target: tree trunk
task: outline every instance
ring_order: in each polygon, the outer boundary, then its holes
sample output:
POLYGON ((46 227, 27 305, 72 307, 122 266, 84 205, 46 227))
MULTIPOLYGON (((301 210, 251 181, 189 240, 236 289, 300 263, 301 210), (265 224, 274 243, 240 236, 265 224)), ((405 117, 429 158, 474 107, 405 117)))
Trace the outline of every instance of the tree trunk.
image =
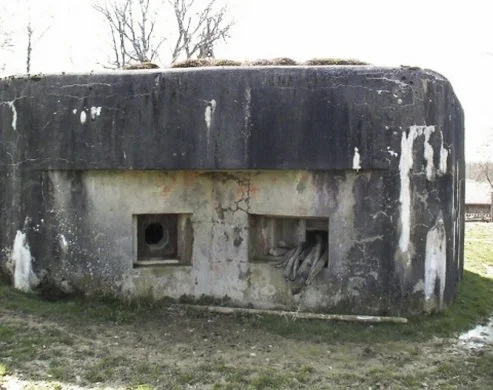
POLYGON ((493 222, 493 191, 491 191, 491 195, 490 210, 490 222, 493 222))
POLYGON ((32 38, 33 32, 30 20, 27 26, 27 37, 28 43, 27 48, 26 67, 26 73, 30 75, 31 66, 32 46, 32 38))

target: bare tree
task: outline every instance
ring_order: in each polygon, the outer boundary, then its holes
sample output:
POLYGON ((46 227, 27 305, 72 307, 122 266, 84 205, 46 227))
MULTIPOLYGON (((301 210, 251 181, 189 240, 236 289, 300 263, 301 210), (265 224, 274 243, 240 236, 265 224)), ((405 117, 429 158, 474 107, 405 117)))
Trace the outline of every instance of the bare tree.
POLYGON ((195 6, 196 0, 167 0, 173 8, 177 24, 178 34, 172 56, 173 64, 184 53, 187 60, 195 56, 199 58, 214 58, 214 45, 221 39, 225 41, 230 37, 229 33, 233 24, 232 20, 227 20, 228 10, 226 5, 216 10, 216 0, 210 0, 204 8, 197 10, 195 6))
MULTIPOLYGON (((39 4, 31 0, 18 0, 11 3, 9 8, 5 7, 0 10, 0 60, 7 57, 6 52, 10 52, 11 56, 24 59, 24 68, 27 74, 31 73, 34 52, 38 43, 51 28, 53 21, 53 16, 43 8, 38 8, 39 4), (5 20, 14 20, 11 23, 11 30, 7 30, 5 20), (30 18, 34 8, 35 18, 30 18), (8 12, 8 16, 3 18, 1 16, 8 12), (43 11, 42 16, 39 15, 41 10, 43 11)), ((5 64, 0 64, 0 71, 5 70, 5 64)), ((17 67, 16 72, 21 71, 17 67)))
POLYGON ((46 27, 39 35, 35 36, 35 31, 30 18, 29 19, 26 26, 27 49, 26 52, 26 73, 29 74, 31 73, 31 68, 33 55, 33 51, 35 46, 43 37, 50 28, 51 26, 46 27))
POLYGON ((33 29, 30 17, 29 19, 26 28, 27 39, 27 43, 26 64, 26 73, 30 75, 31 66, 32 52, 33 44, 32 40, 33 34, 33 29))
MULTIPOLYGON (((493 128, 490 128, 485 138, 484 142, 480 148, 479 153, 481 160, 471 167, 471 168, 475 169, 476 175, 476 180, 480 182, 488 182, 493 192, 493 128)), ((470 166, 470 164, 467 165, 470 166)))
POLYGON ((487 181, 493 192, 493 162, 491 161, 482 161, 478 163, 479 169, 478 181, 481 182, 487 181))
MULTIPOLYGON (((45 35, 50 29, 52 20, 49 21, 47 25, 40 29, 39 23, 35 26, 33 26, 31 15, 31 10, 30 5, 27 11, 27 20, 25 28, 26 38, 27 42, 26 49, 26 73, 30 75, 32 64, 33 52, 36 45, 45 35), (36 33, 38 31, 42 30, 40 33, 36 33)), ((52 19, 52 16, 49 17, 52 19)))
MULTIPOLYGON (((11 31, 10 31, 4 28, 5 24, 0 14, 0 54, 6 51, 10 51, 13 46, 12 40, 12 36, 11 31)), ((1 64, 0 62, 0 72, 4 72, 6 64, 2 62, 1 64)))
POLYGON ((4 23, 0 18, 0 48, 5 49, 12 47, 12 39, 10 31, 5 31, 7 30, 2 29, 4 23))
POLYGON ((98 3, 93 6, 95 10, 102 14, 110 28, 113 50, 113 60, 110 62, 113 67, 119 68, 123 68, 133 62, 140 62, 138 63, 150 62, 156 59, 160 48, 165 39, 164 37, 155 37, 155 29, 157 24, 159 12, 163 4, 162 1, 153 2, 149 0, 106 0, 106 1, 98 3))
POLYGON ((194 0, 167 0, 166 4, 161 0, 98 0, 94 7, 104 18, 111 31, 112 57, 110 63, 111 67, 120 68, 126 67, 133 63, 152 62, 158 60, 162 44, 171 37, 176 35, 176 41, 171 45, 172 49, 171 57, 173 62, 182 57, 189 59, 193 57, 204 58, 214 57, 214 47, 219 40, 229 38, 232 22, 227 20, 228 10, 226 6, 218 7, 215 0, 207 0, 208 2, 201 6, 194 0), (168 35, 164 32, 166 26, 159 22, 165 20, 160 11, 169 11, 176 21, 176 33, 168 35), (167 4, 171 9, 166 9, 167 4))

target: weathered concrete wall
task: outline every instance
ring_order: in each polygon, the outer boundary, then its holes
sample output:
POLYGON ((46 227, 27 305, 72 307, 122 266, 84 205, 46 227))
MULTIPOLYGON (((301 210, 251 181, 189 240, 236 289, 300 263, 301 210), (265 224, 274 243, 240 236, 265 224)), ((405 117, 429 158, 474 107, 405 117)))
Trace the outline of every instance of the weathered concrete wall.
POLYGON ((38 81, 19 79, 0 81, 0 243, 3 264, 29 263, 39 278, 48 272, 60 285, 127 295, 173 296, 192 295, 230 296, 236 303, 265 307, 285 307, 365 313, 394 313, 441 309, 453 299, 462 272, 464 168, 462 110, 448 82, 435 73, 409 69, 310 67, 304 68, 217 69, 94 75, 49 76, 38 81), (293 296, 280 271, 250 257, 249 216, 257 214, 298 217, 325 217, 329 219, 329 265, 301 295, 293 296), (190 214, 193 228, 192 264, 135 268, 135 228, 132 215, 155 213, 190 214))

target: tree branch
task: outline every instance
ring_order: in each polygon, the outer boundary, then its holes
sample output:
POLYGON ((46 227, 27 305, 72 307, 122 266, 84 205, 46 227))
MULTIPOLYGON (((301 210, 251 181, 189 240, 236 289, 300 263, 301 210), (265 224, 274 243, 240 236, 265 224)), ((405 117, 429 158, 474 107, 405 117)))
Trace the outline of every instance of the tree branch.
MULTIPOLYGON (((164 35, 156 36, 160 20, 159 12, 163 6, 164 0, 101 0, 92 7, 103 16, 110 29, 111 37, 111 43, 113 47, 114 63, 117 67, 124 67, 130 62, 147 62, 159 57, 160 48, 166 39, 164 35)), ((176 22, 177 35, 171 54, 172 62, 176 62, 180 56, 184 56, 188 59, 192 57, 214 56, 213 48, 220 39, 227 40, 232 23, 226 21, 228 9, 224 7, 216 10, 216 0, 210 0, 204 8, 199 8, 195 0, 166 0, 167 3, 176 22)))

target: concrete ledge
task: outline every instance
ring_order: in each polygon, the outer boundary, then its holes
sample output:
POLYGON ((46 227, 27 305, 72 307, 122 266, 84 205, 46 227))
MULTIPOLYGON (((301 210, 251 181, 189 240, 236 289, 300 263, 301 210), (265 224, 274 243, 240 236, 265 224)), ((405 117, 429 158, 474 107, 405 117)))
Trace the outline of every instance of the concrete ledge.
MULTIPOLYGON (((8 139, 15 134, 22 134, 23 143, 28 146, 24 151, 24 164, 35 169, 208 169, 212 170, 245 169, 353 169, 356 155, 360 169, 398 169, 398 161, 392 154, 400 149, 400 137, 392 136, 410 126, 461 121, 462 112, 448 81, 436 73, 419 69, 358 66, 318 66, 314 67, 255 67, 154 70, 75 75, 52 75, 39 78, 15 78, 0 80, 0 121, 3 137, 8 139)), ((8 145, 1 145, 0 163, 8 163, 8 145)), ((445 142, 452 144, 454 135, 444 131, 445 142)))

